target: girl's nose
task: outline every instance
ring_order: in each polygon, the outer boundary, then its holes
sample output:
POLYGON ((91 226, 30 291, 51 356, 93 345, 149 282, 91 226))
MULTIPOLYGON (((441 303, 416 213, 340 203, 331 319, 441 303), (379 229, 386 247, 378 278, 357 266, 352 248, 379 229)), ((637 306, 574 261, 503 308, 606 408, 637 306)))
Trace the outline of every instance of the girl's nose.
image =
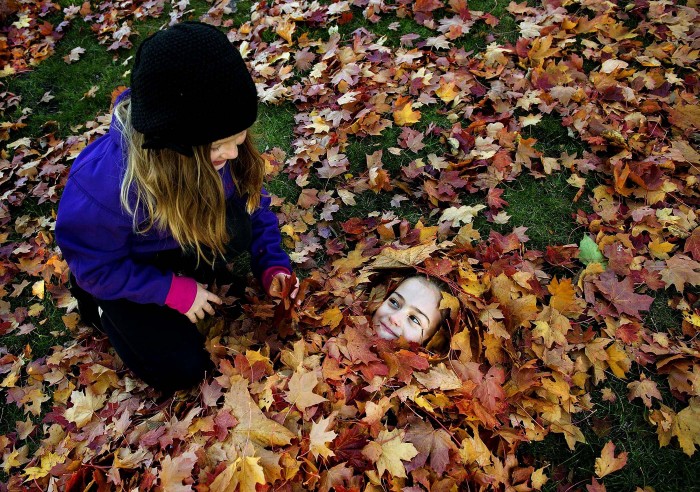
POLYGON ((221 147, 218 152, 220 159, 232 160, 238 157, 238 147, 235 143, 231 143, 221 147))
POLYGON ((401 316, 400 312, 393 312, 389 317, 390 322, 394 325, 396 326, 400 326, 401 322, 401 316))

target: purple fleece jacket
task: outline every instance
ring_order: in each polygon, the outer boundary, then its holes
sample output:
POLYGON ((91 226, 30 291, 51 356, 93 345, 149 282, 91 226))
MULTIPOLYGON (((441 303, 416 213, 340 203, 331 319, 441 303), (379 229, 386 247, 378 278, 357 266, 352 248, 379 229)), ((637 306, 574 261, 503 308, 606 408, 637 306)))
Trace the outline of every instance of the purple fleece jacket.
MULTIPOLYGON (((183 313, 188 310, 194 300, 196 285, 193 279, 177 277, 171 272, 163 272, 148 263, 157 252, 181 247, 168 231, 158 231, 154 228, 144 235, 133 232, 132 217, 123 210, 120 201, 120 186, 126 163, 126 150, 118 122, 113 116, 109 132, 86 147, 73 164, 60 201, 56 225, 56 240, 80 287, 101 300, 125 299, 140 303, 153 303, 169 306, 183 313)), ((269 208, 270 200, 263 188, 263 197, 259 208, 251 215, 252 235, 251 251, 253 273, 260 279, 267 291, 274 275, 280 272, 291 273, 290 259, 280 246, 281 239, 277 217, 269 208)), ((238 195, 227 165, 220 172, 226 198, 244 202, 238 195)), ((140 222, 146 216, 143 210, 137 210, 140 222)), ((129 91, 125 91, 118 100, 128 96, 129 91)))

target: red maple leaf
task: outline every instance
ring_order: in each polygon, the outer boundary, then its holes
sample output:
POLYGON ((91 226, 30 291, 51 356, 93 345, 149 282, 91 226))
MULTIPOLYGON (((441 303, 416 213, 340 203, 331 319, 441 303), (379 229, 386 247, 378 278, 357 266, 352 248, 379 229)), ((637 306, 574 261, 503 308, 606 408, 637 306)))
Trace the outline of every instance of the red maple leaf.
POLYGON ((613 271, 607 271, 602 274, 594 282, 596 286, 603 295, 615 308, 619 314, 627 314, 635 317, 640 318, 640 311, 647 311, 653 301, 653 297, 634 293, 634 287, 630 278, 626 277, 622 281, 618 281, 613 271))

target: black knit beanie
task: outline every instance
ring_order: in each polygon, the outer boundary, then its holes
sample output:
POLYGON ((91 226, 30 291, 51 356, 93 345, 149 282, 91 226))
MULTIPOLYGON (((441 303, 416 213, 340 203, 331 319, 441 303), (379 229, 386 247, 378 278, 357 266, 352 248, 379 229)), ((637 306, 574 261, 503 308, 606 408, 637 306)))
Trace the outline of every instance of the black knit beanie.
POLYGON ((134 128, 146 137, 142 148, 159 149, 168 148, 189 156, 193 155, 192 147, 209 143, 234 135, 250 127, 257 118, 257 95, 255 85, 240 54, 223 33, 213 26, 197 22, 184 22, 153 34, 142 42, 137 51, 131 75, 131 122, 134 128))

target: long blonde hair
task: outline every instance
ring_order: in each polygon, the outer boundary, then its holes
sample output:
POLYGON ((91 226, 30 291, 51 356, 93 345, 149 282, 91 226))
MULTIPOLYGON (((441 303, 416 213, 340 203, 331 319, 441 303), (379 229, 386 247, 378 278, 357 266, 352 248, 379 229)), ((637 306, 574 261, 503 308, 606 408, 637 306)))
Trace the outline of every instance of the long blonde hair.
MULTIPOLYGON (((130 121, 130 101, 127 97, 116 106, 114 111, 127 144, 128 156, 126 169, 122 179, 120 197, 122 206, 133 218, 133 228, 136 233, 145 234, 154 227, 161 231, 168 230, 183 249, 193 249, 199 258, 211 264, 217 256, 223 256, 229 237, 226 227, 225 199, 223 185, 210 157, 211 144, 193 147, 194 156, 188 157, 169 149, 142 149, 144 136, 132 128, 130 121), (139 222, 136 211, 142 208, 146 214, 146 222, 139 222)), ((265 172, 265 165, 248 131, 244 144, 240 146, 238 158, 230 163, 233 180, 239 195, 246 198, 246 211, 251 214, 260 204, 262 188, 265 172)))

